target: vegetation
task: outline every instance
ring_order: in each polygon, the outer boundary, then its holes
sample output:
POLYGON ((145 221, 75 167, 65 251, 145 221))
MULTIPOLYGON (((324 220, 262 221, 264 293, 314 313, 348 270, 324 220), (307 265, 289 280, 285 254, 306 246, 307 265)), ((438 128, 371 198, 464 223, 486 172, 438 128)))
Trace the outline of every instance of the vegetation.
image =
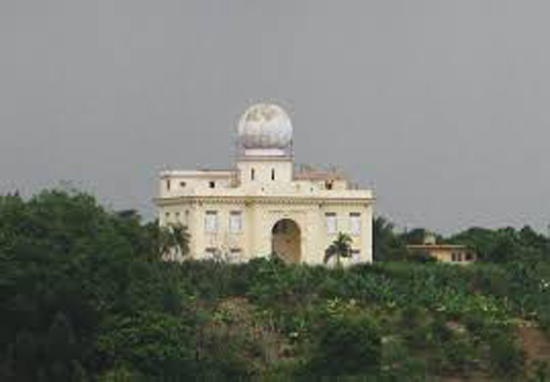
POLYGON ((344 258, 344 259, 352 257, 352 238, 348 235, 340 232, 337 237, 334 241, 327 249, 325 253, 324 262, 327 265, 333 257, 335 257, 337 266, 341 266, 341 259, 344 258))
POLYGON ((465 267, 429 262, 396 262, 407 257, 403 247, 419 233, 397 234, 391 223, 381 217, 375 220, 375 254, 378 264, 331 268, 286 264, 276 259, 257 259, 245 264, 226 264, 220 261, 186 262, 166 262, 161 260, 172 255, 184 256, 188 253, 186 228, 178 226, 160 230, 155 222, 143 223, 134 211, 111 212, 98 205, 92 196, 73 191, 47 190, 26 201, 17 195, 0 196, 0 381, 100 381, 167 380, 239 380, 258 377, 264 380, 317 380, 321 377, 345 377, 349 380, 395 381, 439 381, 448 378, 547 381, 550 345, 543 332, 550 333, 550 241, 530 228, 490 230, 475 228, 443 240, 471 245, 481 254, 484 262, 465 267), (548 351, 533 351, 523 345, 524 333, 548 346, 548 351))

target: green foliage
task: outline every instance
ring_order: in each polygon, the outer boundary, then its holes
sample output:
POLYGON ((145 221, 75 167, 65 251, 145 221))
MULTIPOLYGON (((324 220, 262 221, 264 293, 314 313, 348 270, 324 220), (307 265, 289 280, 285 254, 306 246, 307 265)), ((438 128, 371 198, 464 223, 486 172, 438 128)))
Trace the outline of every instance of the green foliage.
POLYGON ((178 317, 165 313, 147 311, 132 317, 118 316, 111 317, 100 329, 97 341, 97 350, 101 358, 117 360, 114 366, 126 365, 143 374, 166 377, 191 376, 195 373, 193 358, 194 358, 193 338, 191 328, 193 322, 186 322, 187 317, 178 317))
POLYGON ((0 280, 0 343, 5 345, 0 348, 0 355, 8 355, 0 368, 3 375, 15 380, 40 379, 61 381, 73 378, 85 379, 89 369, 95 372, 118 362, 115 358, 105 360, 98 350, 98 338, 106 321, 115 316, 127 317, 145 311, 180 314, 182 301, 175 272, 164 264, 152 260, 151 252, 158 253, 157 244, 150 236, 154 230, 151 226, 141 224, 138 215, 132 212, 116 213, 107 211, 98 205, 93 197, 74 191, 51 190, 42 192, 26 202, 16 194, 0 198, 0 262, 2 269, 0 280))
POLYGON ((375 261, 397 261, 406 259, 407 252, 405 246, 405 242, 399 235, 394 232, 394 224, 392 223, 382 216, 377 216, 373 222, 373 257, 375 261))
POLYGON ((328 304, 326 308, 326 319, 315 332, 315 346, 311 357, 306 366, 307 372, 317 375, 328 376, 355 376, 372 374, 377 375, 380 369, 382 356, 382 349, 381 336, 378 328, 371 317, 355 309, 342 306, 336 302, 328 304))
POLYGON ((512 336, 499 333, 490 339, 490 359, 494 374, 498 375, 502 378, 507 379, 514 380, 521 376, 522 376, 524 368, 524 355, 523 353, 514 342, 514 338, 512 336))
POLYGON ((54 318, 47 335, 46 340, 47 356, 53 361, 57 361, 62 362, 73 359, 73 357, 77 357, 79 348, 77 344, 71 323, 65 315, 59 312, 54 318))
MULTIPOLYGON (((439 263, 392 261, 405 259, 405 244, 419 240, 422 229, 396 234, 391 223, 380 216, 374 221, 375 258, 383 261, 375 264, 332 268, 285 263, 276 259, 256 259, 244 264, 227 264, 217 261, 175 263, 162 261, 175 254, 183 260, 188 253, 189 236, 184 226, 172 226, 162 230, 156 222, 143 223, 135 211, 112 212, 98 205, 93 197, 74 191, 49 190, 25 200, 17 195, 0 197, 0 380, 18 381, 132 381, 137 380, 211 378, 226 380, 261 377, 267 380, 289 380, 295 377, 354 376, 360 380, 405 381, 440 380, 440 376, 481 373, 491 369, 496 378, 523 378, 524 356, 513 329, 520 321, 550 329, 550 266, 548 239, 530 228, 489 230, 472 228, 447 240, 472 246, 483 256, 484 262, 462 267, 439 263)), ((341 235, 330 251, 338 259, 350 253, 349 240, 341 235)), ((542 380, 546 372, 542 366, 529 374, 542 380)))
POLYGON ((415 262, 425 264, 430 263, 434 263, 438 261, 437 258, 434 257, 429 254, 425 253, 411 253, 408 257, 408 261, 415 262))
POLYGON ((324 263, 328 264, 330 260, 334 257, 336 258, 336 264, 341 267, 341 258, 350 258, 352 254, 352 247, 351 249, 352 242, 352 238, 348 235, 340 232, 337 237, 331 245, 327 248, 324 259, 324 263))
POLYGON ((496 263, 504 263, 516 261, 528 262, 529 261, 546 261, 550 260, 550 242, 549 238, 542 235, 533 230, 530 226, 525 226, 520 230, 509 227, 493 230, 475 227, 460 233, 450 238, 449 241, 467 245, 475 250, 483 260, 496 263))

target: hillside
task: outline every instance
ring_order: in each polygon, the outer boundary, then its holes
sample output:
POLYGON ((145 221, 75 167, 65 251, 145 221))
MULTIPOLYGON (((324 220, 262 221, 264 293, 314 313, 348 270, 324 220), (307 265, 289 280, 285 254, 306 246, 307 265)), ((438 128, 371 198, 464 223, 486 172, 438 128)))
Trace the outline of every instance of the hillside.
MULTIPOLYGON (((344 269, 285 264, 277 259, 258 259, 239 265, 213 261, 170 263, 161 260, 163 248, 176 245, 185 252, 185 229, 177 239, 153 223, 142 223, 135 211, 111 212, 98 205, 92 197, 80 193, 53 190, 25 200, 16 195, 0 197, 0 381, 126 381, 159 379, 172 380, 312 380, 344 376, 351 380, 388 381, 545 381, 549 379, 550 343, 550 264, 541 252, 529 261, 486 262, 465 267, 433 263, 383 262, 344 269)), ((533 250, 519 241, 526 253, 533 250)))

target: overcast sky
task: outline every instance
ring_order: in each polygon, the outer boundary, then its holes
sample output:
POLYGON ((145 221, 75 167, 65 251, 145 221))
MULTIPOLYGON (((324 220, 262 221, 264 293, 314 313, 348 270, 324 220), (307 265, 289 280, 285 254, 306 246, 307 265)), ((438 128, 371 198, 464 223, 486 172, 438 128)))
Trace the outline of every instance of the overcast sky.
POLYGON ((0 5, 0 194, 19 189, 25 196, 65 180, 97 195, 101 202, 115 208, 135 208, 152 218, 159 170, 231 166, 234 130, 240 114, 253 102, 271 100, 285 107, 293 119, 296 162, 339 166, 360 182, 374 187, 378 198, 376 209, 403 227, 423 226, 448 233, 474 225, 491 227, 530 224, 543 231, 550 221, 550 21, 549 0, 101 0, 1 0, 0 5))

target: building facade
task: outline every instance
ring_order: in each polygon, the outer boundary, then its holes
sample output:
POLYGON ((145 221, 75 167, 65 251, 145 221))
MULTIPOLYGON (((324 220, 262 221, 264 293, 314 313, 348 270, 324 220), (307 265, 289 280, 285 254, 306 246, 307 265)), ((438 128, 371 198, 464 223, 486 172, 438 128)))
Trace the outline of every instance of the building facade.
POLYGON ((477 253, 465 245, 455 244, 438 244, 435 235, 429 233, 424 239, 424 244, 407 245, 408 252, 413 255, 427 255, 435 259, 440 262, 459 264, 468 264, 477 261, 478 259, 477 253))
POLYGON ((190 257, 196 259, 217 258, 233 262, 247 261, 255 257, 275 254, 288 262, 302 262, 322 265, 326 249, 341 231, 353 238, 351 263, 372 262, 372 223, 374 198, 371 190, 358 188, 352 184, 339 172, 315 170, 309 167, 295 168, 293 154, 292 136, 293 128, 287 113, 277 105, 259 104, 249 108, 240 119, 237 129, 238 152, 234 168, 229 170, 163 171, 160 175, 159 195, 155 200, 158 207, 160 224, 165 226, 175 222, 187 226, 190 234, 190 257))

